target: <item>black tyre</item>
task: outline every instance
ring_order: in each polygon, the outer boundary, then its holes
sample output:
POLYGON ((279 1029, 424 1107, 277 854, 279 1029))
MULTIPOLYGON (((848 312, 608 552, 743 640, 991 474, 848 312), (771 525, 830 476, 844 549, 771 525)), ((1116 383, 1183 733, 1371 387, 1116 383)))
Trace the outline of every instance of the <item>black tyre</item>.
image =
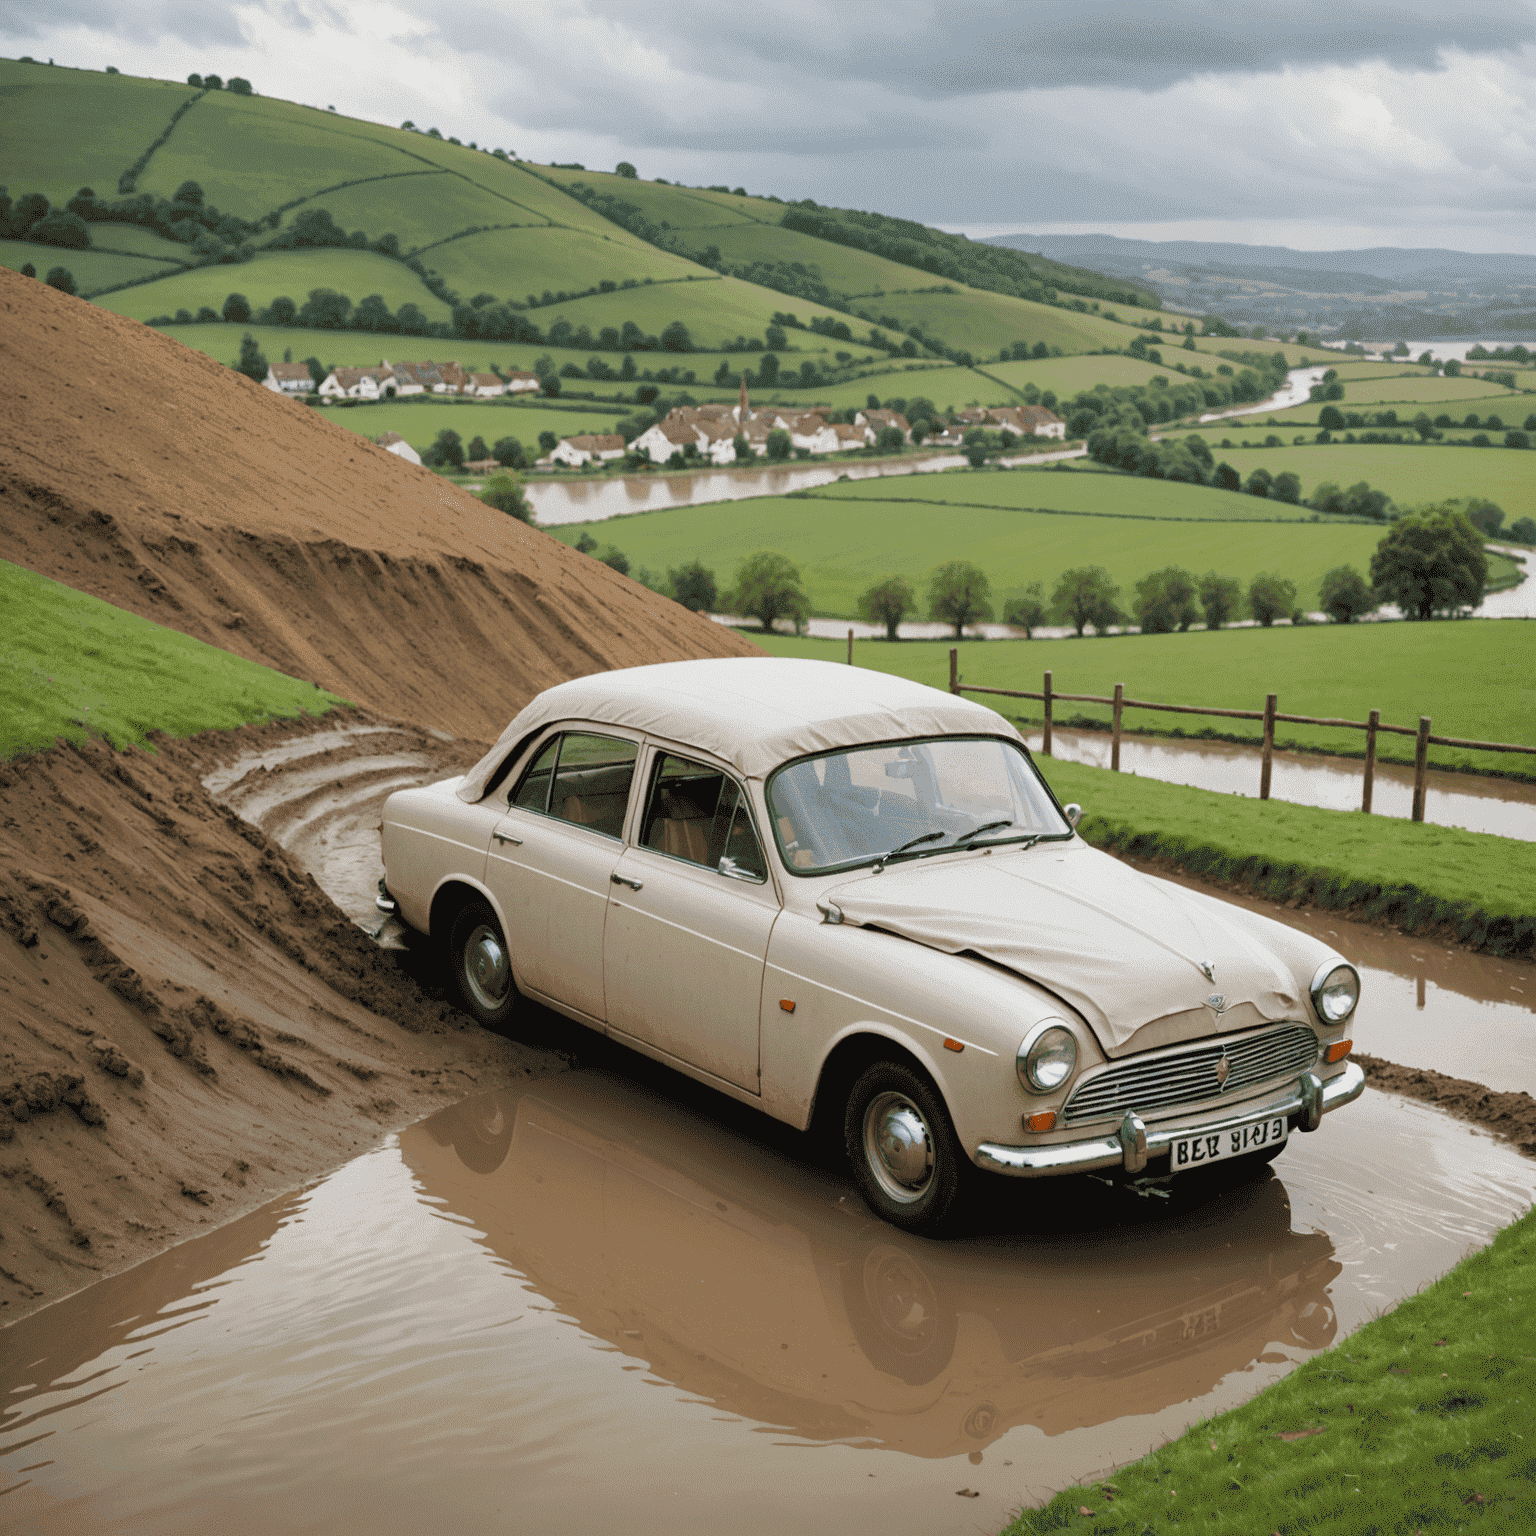
POLYGON ((862 1259, 842 1266, 845 1307, 854 1334, 871 1365, 911 1385, 923 1386, 946 1370, 953 1356, 959 1321, 916 1254, 887 1242, 873 1243, 862 1259))
POLYGON ((936 1235, 955 1211, 969 1170, 940 1093, 924 1075, 901 1063, 886 1061, 870 1065, 855 1083, 848 1099, 844 1122, 845 1144, 856 1184, 872 1211, 896 1227, 922 1235, 936 1235))
POLYGON ((448 944, 448 963, 451 983, 461 1006, 486 1028, 499 1028, 509 1021, 522 1001, 513 979, 509 949, 495 914, 486 903, 476 900, 461 908, 451 928, 448 944))

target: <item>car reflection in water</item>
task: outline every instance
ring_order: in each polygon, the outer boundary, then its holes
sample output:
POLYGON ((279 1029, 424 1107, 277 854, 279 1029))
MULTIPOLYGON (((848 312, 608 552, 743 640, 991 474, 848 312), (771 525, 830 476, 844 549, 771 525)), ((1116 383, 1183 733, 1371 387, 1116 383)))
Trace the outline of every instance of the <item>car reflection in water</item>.
POLYGON ((743 1133, 645 1086, 598 1071, 576 1071, 526 1087, 478 1095, 401 1133, 402 1152, 427 1201, 481 1232, 481 1242, 587 1333, 688 1394, 738 1416, 818 1442, 853 1442, 933 1457, 978 1451, 1018 1424, 1056 1434, 1196 1398, 1275 1349, 1313 1351, 1331 1342, 1336 1326, 1326 1287, 1341 1270, 1326 1234, 1292 1232, 1286 1187, 1271 1173, 1235 1186, 1187 1182, 1165 1203, 1075 1180, 1055 1194, 1027 1185, 999 1236, 943 1243, 905 1237, 871 1216, 848 1184, 763 1144, 758 1123, 743 1133))

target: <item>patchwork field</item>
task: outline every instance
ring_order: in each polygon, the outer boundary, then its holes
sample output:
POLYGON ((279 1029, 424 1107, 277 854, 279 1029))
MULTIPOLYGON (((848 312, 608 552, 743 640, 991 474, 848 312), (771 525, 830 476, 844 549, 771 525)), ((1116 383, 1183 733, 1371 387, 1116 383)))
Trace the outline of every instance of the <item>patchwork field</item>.
MULTIPOLYGON (((1132 698, 1261 710, 1266 693, 1275 691, 1282 711, 1361 720, 1375 707, 1389 723, 1412 725, 1427 712, 1437 733, 1475 740, 1536 743, 1536 679, 1529 626, 1515 621, 1472 620, 1423 624, 1394 623, 1238 629, 1177 635, 960 642, 962 680, 979 685, 1040 690, 1044 670, 1052 670, 1054 691, 1109 695, 1118 681, 1132 698)), ((939 687, 948 687, 948 641, 855 642, 855 663, 939 687)), ((1259 740, 1258 723, 1130 712, 1126 725, 1195 732, 1207 727, 1259 740)), ((1283 724, 1276 729, 1279 740, 1354 752, 1363 751, 1363 733, 1283 724)), ((1536 772, 1536 760, 1432 747, 1432 764, 1536 772)), ((759 635, 751 635, 770 654, 842 659, 845 643, 759 635)), ((1011 715, 1041 718, 1038 701, 977 698, 1011 715)), ((1382 737, 1378 751, 1411 762, 1412 740, 1382 737)), ((1109 721, 1108 707, 1072 704, 1059 710, 1109 721)))
POLYGON ((30 262, 39 278, 43 278, 56 266, 64 267, 72 273, 79 293, 88 294, 103 287, 181 270, 164 261, 133 254, 123 254, 101 249, 71 250, 0 238, 0 264, 18 272, 30 262))
POLYGON ((444 428, 458 432, 466 446, 474 436, 481 435, 489 448, 501 437, 511 436, 536 453, 540 432, 552 431, 558 436, 612 431, 614 421, 629 407, 620 406, 562 409, 530 403, 411 400, 375 404, 318 406, 325 418, 348 430, 373 438, 389 431, 399 432, 417 451, 424 451, 444 428))

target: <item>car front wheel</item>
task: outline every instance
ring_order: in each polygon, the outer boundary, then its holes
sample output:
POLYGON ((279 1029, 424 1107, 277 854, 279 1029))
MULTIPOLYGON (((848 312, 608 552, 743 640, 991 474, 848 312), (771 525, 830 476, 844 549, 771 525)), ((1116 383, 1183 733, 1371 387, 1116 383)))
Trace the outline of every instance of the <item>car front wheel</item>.
POLYGON ((510 1020, 520 1000, 512 974, 510 954, 498 920, 488 904, 473 900, 460 910, 450 932, 448 952, 451 980, 460 1004, 484 1026, 495 1029, 510 1020))
POLYGON ((902 1063, 886 1061, 870 1065, 856 1082, 847 1102, 844 1125, 845 1143, 855 1180, 867 1204, 882 1218, 905 1231, 934 1236, 955 1212, 968 1167, 941 1096, 928 1078, 902 1063))

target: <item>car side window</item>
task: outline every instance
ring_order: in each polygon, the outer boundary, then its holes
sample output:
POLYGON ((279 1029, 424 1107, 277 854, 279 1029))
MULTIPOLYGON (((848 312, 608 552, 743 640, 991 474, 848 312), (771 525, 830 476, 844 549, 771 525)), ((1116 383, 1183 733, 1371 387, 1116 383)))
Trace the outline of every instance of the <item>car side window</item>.
POLYGON ((722 859, 731 859, 738 870, 756 879, 766 879, 766 867, 749 811, 735 782, 723 771, 669 754, 658 754, 640 837, 642 846, 708 868, 719 869, 722 859))
POLYGON ((510 802, 513 807, 547 813, 553 768, 559 749, 561 737, 557 735, 550 739, 524 774, 513 794, 510 802))
POLYGON ((569 731, 562 736, 550 786, 548 814, 617 839, 621 838, 638 749, 634 741, 569 731))

